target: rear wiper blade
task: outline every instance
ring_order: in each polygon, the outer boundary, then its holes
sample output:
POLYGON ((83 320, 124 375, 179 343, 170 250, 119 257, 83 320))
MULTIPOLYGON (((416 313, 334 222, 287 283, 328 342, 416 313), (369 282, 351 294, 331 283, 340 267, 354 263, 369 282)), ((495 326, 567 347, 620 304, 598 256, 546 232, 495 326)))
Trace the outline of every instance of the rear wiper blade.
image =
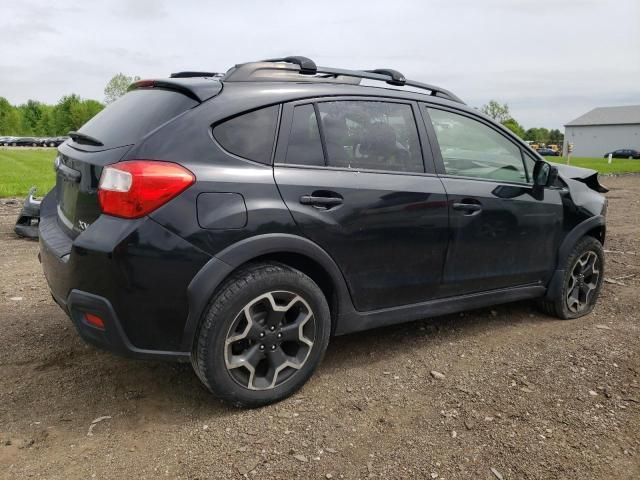
POLYGON ((104 144, 99 140, 93 137, 80 132, 73 131, 68 132, 68 136, 78 143, 82 144, 86 144, 96 146, 104 146, 104 144))

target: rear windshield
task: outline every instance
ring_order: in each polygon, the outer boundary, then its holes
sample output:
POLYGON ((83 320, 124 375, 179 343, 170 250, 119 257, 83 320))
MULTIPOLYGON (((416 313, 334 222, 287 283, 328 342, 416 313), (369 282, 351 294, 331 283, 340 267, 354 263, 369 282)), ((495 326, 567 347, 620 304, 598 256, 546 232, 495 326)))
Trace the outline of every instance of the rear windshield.
POLYGON ((197 105, 198 102, 178 92, 155 88, 134 90, 128 93, 110 105, 84 125, 79 131, 98 140, 108 147, 113 147, 134 144, 142 137, 159 126, 183 112, 197 105))

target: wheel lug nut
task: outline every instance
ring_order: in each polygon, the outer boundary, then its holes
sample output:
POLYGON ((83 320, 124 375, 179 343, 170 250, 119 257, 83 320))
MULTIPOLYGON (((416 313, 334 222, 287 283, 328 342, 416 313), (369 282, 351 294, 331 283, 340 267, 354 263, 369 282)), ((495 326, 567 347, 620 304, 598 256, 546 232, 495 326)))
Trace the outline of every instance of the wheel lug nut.
POLYGON ((265 335, 264 331, 263 333, 262 331, 259 335, 260 338, 263 338, 265 335))
POLYGON ((264 350, 265 346, 264 348, 264 345, 261 344, 259 348, 260 350, 264 350))
POLYGON ((276 349, 276 345, 272 345, 271 348, 271 350, 275 350, 276 349))
POLYGON ((275 326, 271 326, 270 329, 272 331, 276 330, 275 329, 275 326))
POLYGON ((277 336, 277 338, 282 338, 282 333, 278 333, 277 336))

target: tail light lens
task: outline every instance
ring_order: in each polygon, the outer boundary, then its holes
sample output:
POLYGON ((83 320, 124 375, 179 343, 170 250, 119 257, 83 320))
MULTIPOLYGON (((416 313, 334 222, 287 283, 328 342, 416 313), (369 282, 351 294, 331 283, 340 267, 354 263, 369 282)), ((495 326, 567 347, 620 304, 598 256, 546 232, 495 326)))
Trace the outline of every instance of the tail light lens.
POLYGON ((104 168, 99 182, 98 195, 101 209, 103 213, 124 218, 137 218, 147 215, 181 193, 195 182, 195 177, 190 171, 179 165, 173 163, 153 160, 132 160, 114 164, 104 168))

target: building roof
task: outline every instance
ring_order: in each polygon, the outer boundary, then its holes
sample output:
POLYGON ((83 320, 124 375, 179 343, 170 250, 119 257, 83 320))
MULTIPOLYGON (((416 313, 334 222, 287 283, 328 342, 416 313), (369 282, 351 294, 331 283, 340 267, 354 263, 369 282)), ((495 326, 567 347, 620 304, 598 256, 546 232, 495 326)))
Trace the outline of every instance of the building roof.
POLYGON ((632 106, 600 107, 596 108, 577 118, 569 122, 564 126, 578 126, 601 125, 637 124, 640 124, 640 105, 634 105, 632 106))

